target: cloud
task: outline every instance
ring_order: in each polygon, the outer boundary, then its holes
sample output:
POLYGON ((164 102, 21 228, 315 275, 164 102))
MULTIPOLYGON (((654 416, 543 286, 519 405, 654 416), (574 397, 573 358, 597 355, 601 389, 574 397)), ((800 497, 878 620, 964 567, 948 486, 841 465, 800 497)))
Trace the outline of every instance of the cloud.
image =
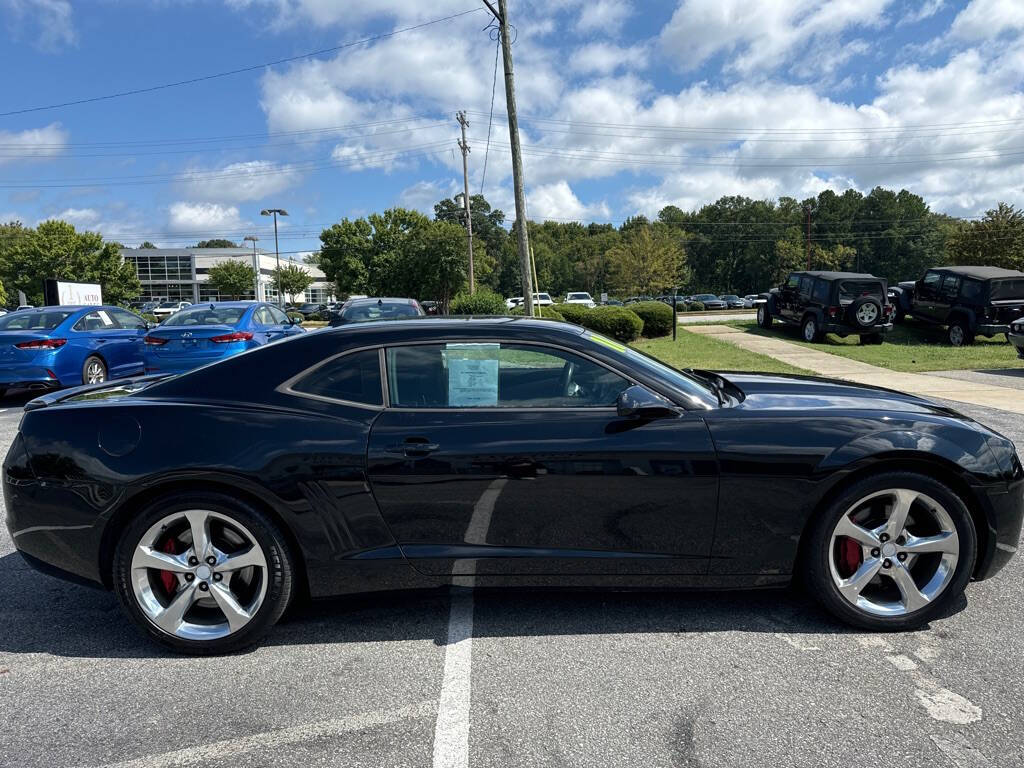
POLYGON ((292 165, 275 163, 270 161, 256 160, 229 164, 218 169, 205 170, 191 169, 184 173, 186 187, 198 197, 210 197, 232 202, 259 200, 287 189, 298 183, 302 177, 302 173, 292 165))
POLYGON ((433 205, 443 199, 450 198, 461 191, 453 178, 446 182, 441 180, 429 181, 425 180, 419 181, 403 189, 399 194, 397 204, 402 207, 418 210, 430 216, 434 214, 433 205))
POLYGON ((527 204, 531 219, 541 221, 548 219, 559 220, 576 220, 607 219, 611 215, 609 207, 603 202, 583 204, 573 191, 567 181, 563 180, 557 182, 533 187, 528 190, 527 204))
POLYGON ((18 132, 0 131, 0 165, 30 159, 44 159, 54 157, 63 153, 67 146, 69 133, 56 122, 41 128, 23 130, 18 132))
POLYGON ((719 53, 730 55, 723 69, 747 76, 756 75, 764 76, 785 63, 798 60, 795 54, 817 46, 834 47, 841 45, 840 36, 851 28, 879 26, 884 20, 884 11, 894 0, 776 0, 758 5, 755 13, 747 0, 683 0, 659 36, 664 52, 685 70, 693 70, 719 53))
POLYGON ((647 47, 643 45, 637 45, 626 47, 604 42, 588 43, 576 49, 569 57, 569 66, 573 71, 583 74, 593 73, 601 75, 611 74, 620 68, 633 69, 642 69, 647 66, 649 53, 647 47))
POLYGON ((620 32, 620 28, 625 21, 633 12, 632 3, 627 0, 587 0, 580 4, 581 8, 575 27, 578 33, 601 32, 610 35, 616 35, 620 32))
POLYGON ((101 215, 99 211, 93 208, 67 208, 54 216, 49 217, 69 222, 77 228, 93 228, 99 222, 101 215))
POLYGON ((382 18, 393 19, 396 23, 403 24, 422 22, 467 10, 467 3, 463 0, 433 0, 429 3, 413 2, 405 0, 290 0, 226 0, 227 6, 243 11, 262 6, 276 13, 276 24, 282 27, 295 26, 307 21, 317 26, 343 25, 353 28, 359 24, 382 18))
POLYGON ((200 233, 239 229, 247 223, 241 219, 238 207, 224 205, 217 203, 180 201, 172 204, 168 210, 168 227, 170 231, 178 233, 200 233))
POLYGON ((1024 4, 1017 0, 973 0, 956 17, 950 29, 950 34, 953 38, 974 42, 994 39, 1007 32, 1019 32, 1024 30, 1024 4))
POLYGON ((6 10, 8 24, 15 36, 27 33, 29 29, 36 37, 35 43, 37 48, 49 52, 59 51, 63 46, 75 45, 77 37, 72 18, 72 6, 69 0, 0 0, 0 6, 6 10))
POLYGON ((916 6, 912 5, 899 21, 897 25, 900 26, 910 24, 915 24, 932 17, 945 7, 947 0, 925 0, 916 6))

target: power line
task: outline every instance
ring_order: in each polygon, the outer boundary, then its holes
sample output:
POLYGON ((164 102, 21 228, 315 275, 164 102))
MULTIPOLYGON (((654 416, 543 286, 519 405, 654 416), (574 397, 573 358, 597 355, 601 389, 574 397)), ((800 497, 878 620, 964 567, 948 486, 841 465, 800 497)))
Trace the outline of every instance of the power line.
POLYGON ((252 65, 232 70, 182 80, 92 97, 39 106, 18 109, 0 113, 0 117, 5 117, 91 103, 199 83, 302 60, 393 37, 397 35, 455 19, 459 17, 484 10, 483 8, 476 7, 444 17, 365 38, 355 41, 298 55, 252 65))
POLYGON ((488 117, 488 128, 480 187, 480 194, 483 195, 486 176, 487 164, 491 138, 493 120, 494 106, 496 87, 496 80, 501 43, 499 38, 496 42, 494 66, 492 80, 492 89, 490 109, 488 117))

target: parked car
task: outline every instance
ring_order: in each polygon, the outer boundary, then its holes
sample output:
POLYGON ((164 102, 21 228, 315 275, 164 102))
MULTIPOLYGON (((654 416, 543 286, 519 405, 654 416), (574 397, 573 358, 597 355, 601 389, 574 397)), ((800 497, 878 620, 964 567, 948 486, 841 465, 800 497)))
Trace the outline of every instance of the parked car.
POLYGON ((1010 330, 1007 334, 1008 341, 1015 347, 1018 358, 1024 359, 1024 317, 1021 317, 1010 324, 1010 330))
POLYGON ((437 301, 429 300, 424 300, 419 303, 425 315, 432 316, 437 316, 439 313, 439 305, 437 301))
POLYGON ((171 316, 145 336, 145 373, 150 374, 188 371, 199 366, 225 359, 254 348, 303 333, 301 324, 291 321, 280 308, 264 302, 240 301, 191 305, 171 316))
POLYGON ((163 320, 182 309, 192 305, 186 301, 165 301, 158 304, 149 311, 159 320, 163 320))
MULTIPOLYGON (((548 293, 533 293, 533 303, 540 306, 551 306, 555 304, 548 293)), ((506 308, 512 309, 525 303, 523 296, 506 299, 506 308)))
MULTIPOLYGON (((546 585, 618 587, 760 587, 785 585, 797 576, 836 618, 873 631, 912 629, 947 614, 971 580, 989 577, 1004 567, 1017 549, 1024 507, 1024 470, 1010 440, 940 405, 885 389, 793 375, 684 372, 574 325, 532 319, 484 318, 363 324, 311 333, 178 376, 41 397, 29 403, 3 467, 9 539, 34 567, 114 589, 128 617, 152 640, 180 652, 217 653, 252 645, 270 630, 299 592, 314 598, 361 591, 438 586, 453 581, 453 562, 472 563, 492 586, 546 585)), ((107 617, 80 616, 91 627, 107 617)))
POLYGON ((609 298, 608 300, 602 303, 602 305, 607 306, 624 306, 623 302, 617 299, 609 298))
POLYGON ((15 310, 16 311, 20 311, 34 308, 34 305, 24 304, 20 305, 18 305, 15 310))
POLYGON ((755 308, 760 303, 762 303, 766 300, 755 294, 748 294, 743 297, 744 308, 755 308))
POLYGON ((906 315, 923 322, 946 327, 947 339, 952 346, 970 345, 978 334, 989 338, 1001 333, 1008 333, 1010 324, 1024 313, 1024 272, 991 267, 970 266, 966 267, 940 267, 929 269, 919 281, 900 282, 893 291, 897 309, 896 320, 901 321, 906 315))
POLYGON ((122 308, 111 306, 49 306, 22 310, 0 316, 0 395, 12 388, 49 389, 98 383, 111 379, 141 374, 143 369, 143 338, 148 326, 142 318, 122 308))
POLYGON ((826 333, 833 333, 845 338, 850 335, 858 335, 862 344, 881 344, 884 334, 892 330, 893 305, 887 300, 886 280, 869 274, 817 271, 792 272, 784 284, 763 296, 766 302, 757 306, 757 321, 762 328, 770 328, 774 319, 800 327, 803 340, 820 343, 826 333))
POLYGON ((580 304, 592 308, 596 307, 596 303, 588 292, 568 292, 563 303, 572 304, 580 304))
POLYGON ((745 308, 745 304, 744 299, 742 299, 737 295, 729 294, 719 296, 720 300, 725 302, 728 309, 740 309, 745 308))
POLYGON ((392 320, 423 316, 425 313, 420 305, 415 299, 405 298, 370 298, 350 300, 345 304, 340 312, 332 314, 329 321, 330 327, 381 320, 392 320))
POLYGON ((649 301, 653 301, 655 297, 651 296, 642 295, 640 296, 633 296, 628 298, 624 300, 624 305, 629 305, 631 304, 649 301))
POLYGON ((309 319, 316 315, 323 314, 328 312, 328 308, 327 304, 319 303, 304 303, 296 308, 294 311, 302 314, 305 319, 309 319))
POLYGON ((706 310, 723 310, 728 308, 727 303, 714 294, 699 294, 692 297, 692 301, 697 302, 701 302, 706 310))

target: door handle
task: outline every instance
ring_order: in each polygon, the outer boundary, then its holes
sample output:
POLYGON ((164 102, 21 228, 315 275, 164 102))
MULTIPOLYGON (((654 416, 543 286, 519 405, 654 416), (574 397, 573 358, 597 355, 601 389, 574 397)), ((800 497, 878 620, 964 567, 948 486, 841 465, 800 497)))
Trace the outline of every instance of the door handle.
POLYGON ((440 446, 436 443, 429 442, 424 438, 407 438, 402 444, 394 445, 386 449, 387 453, 400 454, 412 458, 426 456, 433 452, 438 450, 440 446))

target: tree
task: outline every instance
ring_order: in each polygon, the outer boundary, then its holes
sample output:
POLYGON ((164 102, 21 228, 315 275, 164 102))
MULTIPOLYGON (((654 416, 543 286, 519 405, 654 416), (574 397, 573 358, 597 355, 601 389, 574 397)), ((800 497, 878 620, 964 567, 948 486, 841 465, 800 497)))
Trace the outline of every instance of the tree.
POLYGON ((621 243, 613 247, 608 254, 613 263, 614 277, 617 286, 628 291, 635 290, 645 294, 656 294, 678 285, 687 284, 689 276, 686 267, 685 255, 677 240, 665 226, 652 226, 645 223, 633 223, 621 243))
POLYGON ((198 248, 234 248, 238 247, 235 242, 225 239, 213 239, 200 241, 196 245, 191 247, 198 248))
POLYGON ((272 274, 272 285, 279 294, 285 294, 291 299, 297 294, 303 293, 313 282, 313 277, 307 272, 297 265, 288 265, 274 270, 272 274))
POLYGON ((119 248, 114 243, 104 243, 101 234, 88 232, 77 232, 72 224, 58 220, 50 220, 41 223, 34 229, 24 227, 18 223, 0 226, 0 279, 8 291, 24 291, 30 304, 43 304, 43 281, 48 278, 100 284, 105 302, 122 303, 136 298, 142 290, 133 264, 122 259, 119 248))
POLYGON ((209 283, 218 290, 220 294, 228 295, 235 299, 252 292, 254 288, 256 273, 252 266, 238 259, 229 259, 214 266, 210 267, 208 273, 209 283))
POLYGON ((148 240, 142 243, 137 247, 140 249, 155 249, 158 247, 148 240))
POLYGON ((458 224, 444 221, 436 221, 423 223, 413 231, 407 241, 403 260, 406 268, 414 272, 418 282, 411 294, 420 298, 437 300, 441 314, 447 314, 451 299, 468 284, 468 248, 464 230, 458 224))
POLYGON ((961 225, 950 237, 948 245, 949 262, 960 265, 988 265, 1024 271, 1024 212, 1007 203, 999 203, 997 208, 989 210, 981 220, 961 225))
MULTIPOLYGON (((483 195, 470 195, 474 240, 474 270, 477 283, 501 290, 501 268, 499 263, 506 244, 509 240, 509 234, 504 227, 504 213, 499 209, 493 209, 483 195)), ((465 216, 462 192, 453 198, 441 200, 434 206, 435 220, 451 222, 465 227, 465 216)), ((510 290, 517 290, 512 285, 510 290)))

